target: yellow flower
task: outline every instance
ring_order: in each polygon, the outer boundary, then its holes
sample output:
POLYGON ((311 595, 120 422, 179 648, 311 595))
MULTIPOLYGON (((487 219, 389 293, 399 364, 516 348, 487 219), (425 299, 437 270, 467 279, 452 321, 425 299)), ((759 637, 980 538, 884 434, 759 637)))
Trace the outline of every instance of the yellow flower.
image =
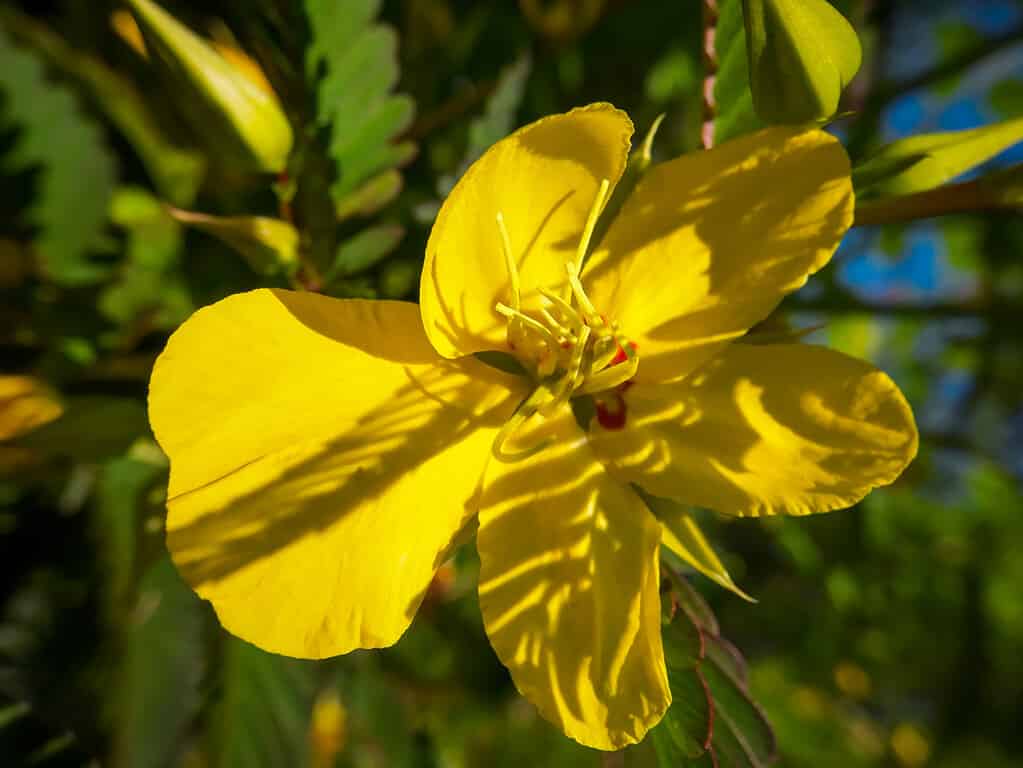
MULTIPOLYGON (((531 124, 492 147, 452 190, 433 227, 422 277, 421 304, 345 300, 272 289, 236 295, 198 312, 173 335, 152 376, 149 411, 156 436, 171 459, 167 530, 169 548, 183 575, 215 608, 226 629, 266 649, 295 656, 320 657, 391 644, 400 637, 453 545, 478 516, 481 610, 490 641, 522 693, 569 736, 595 748, 615 749, 640 740, 671 703, 661 643, 658 558, 663 526, 636 490, 733 515, 801 514, 847 506, 898 475, 916 453, 916 433, 910 408, 890 378, 866 364, 821 347, 734 343, 827 261, 851 222, 853 203, 847 157, 838 142, 818 130, 776 128, 649 169, 582 268, 594 223, 625 167, 632 127, 625 113, 600 103, 531 124), (498 351, 514 356, 526 375, 503 372, 473 354, 498 351)), ((689 536, 675 519, 664 543, 689 536)))

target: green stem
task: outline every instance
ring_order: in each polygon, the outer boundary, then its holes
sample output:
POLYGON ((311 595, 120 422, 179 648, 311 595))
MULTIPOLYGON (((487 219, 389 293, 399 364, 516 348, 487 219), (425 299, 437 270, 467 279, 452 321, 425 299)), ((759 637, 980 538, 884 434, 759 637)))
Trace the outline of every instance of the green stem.
POLYGON ((893 198, 866 201, 856 206, 854 226, 866 226, 906 222, 948 215, 995 210, 1009 210, 1018 209, 1021 203, 1020 196, 1013 188, 1012 177, 1020 172, 1021 166, 1015 166, 1006 171, 994 175, 956 184, 948 185, 917 193, 893 198))

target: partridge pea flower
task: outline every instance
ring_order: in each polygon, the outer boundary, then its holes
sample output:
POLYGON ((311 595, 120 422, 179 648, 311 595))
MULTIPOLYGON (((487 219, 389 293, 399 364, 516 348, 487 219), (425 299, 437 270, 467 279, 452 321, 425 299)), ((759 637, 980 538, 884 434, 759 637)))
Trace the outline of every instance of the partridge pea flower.
POLYGON ((479 599, 488 637, 521 692, 568 735, 595 748, 616 749, 640 740, 671 703, 660 634, 659 547, 679 542, 644 499, 665 498, 734 515, 806 514, 848 506, 898 475, 915 454, 917 439, 910 407, 888 377, 868 364, 816 346, 744 344, 742 336, 827 262, 851 222, 853 202, 847 157, 838 142, 818 130, 777 128, 653 167, 645 174, 598 243, 591 242, 597 220, 625 168, 632 127, 627 115, 603 103, 537 121, 496 144, 471 167, 448 197, 429 236, 419 304, 344 300, 272 289, 236 295, 197 312, 172 337, 153 372, 150 395, 151 425, 171 461, 166 541, 183 577, 212 604, 226 629, 268 650, 299 657, 322 657, 394 643, 408 626, 438 566, 478 519, 479 599))

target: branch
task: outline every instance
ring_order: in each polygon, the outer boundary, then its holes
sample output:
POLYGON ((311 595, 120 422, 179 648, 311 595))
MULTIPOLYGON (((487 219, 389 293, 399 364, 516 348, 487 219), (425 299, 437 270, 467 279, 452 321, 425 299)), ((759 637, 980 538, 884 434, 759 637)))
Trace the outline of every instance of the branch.
POLYGON ((978 179, 939 187, 913 194, 891 198, 865 201, 856 206, 854 226, 864 226, 906 222, 954 214, 999 210, 1019 210, 1023 205, 1023 163, 978 179))
POLYGON ((1014 308, 1008 305, 993 303, 983 300, 972 302, 938 302, 924 303, 865 301, 846 295, 840 295, 831 297, 791 302, 786 308, 790 311, 829 314, 864 314, 907 317, 999 317, 1020 319, 1023 314, 1023 307, 1014 308))

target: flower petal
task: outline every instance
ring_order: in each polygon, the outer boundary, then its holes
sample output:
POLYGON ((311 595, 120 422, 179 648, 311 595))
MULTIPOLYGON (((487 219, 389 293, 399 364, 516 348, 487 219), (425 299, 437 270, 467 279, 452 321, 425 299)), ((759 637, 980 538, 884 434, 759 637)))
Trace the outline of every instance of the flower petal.
POLYGON ((508 667, 519 690, 570 737, 595 749, 618 749, 641 740, 648 729, 658 722, 671 701, 661 643, 658 556, 661 528, 633 490, 607 476, 567 408, 529 432, 529 441, 555 437, 557 442, 533 456, 514 463, 490 462, 486 472, 477 542, 481 560, 480 603, 487 632, 500 660, 508 667))
POLYGON ((684 381, 657 385, 635 385, 625 394, 626 426, 617 432, 603 429, 594 421, 592 438, 596 451, 625 479, 637 483, 652 494, 734 515, 806 514, 848 507, 863 498, 871 489, 893 482, 917 453, 917 433, 912 413, 902 393, 887 375, 864 362, 824 348, 798 344, 762 345, 735 344, 684 381))
POLYGON ((848 158, 838 141, 820 130, 773 128, 650 168, 626 202, 587 267, 583 278, 594 305, 618 321, 624 333, 638 344, 640 359, 637 380, 649 382, 681 378, 759 321, 765 318, 787 294, 797 289, 828 261, 852 221, 853 201, 848 158))
POLYGON ((423 334, 415 305, 398 302, 342 301, 312 294, 260 290, 236 295, 197 312, 172 337, 156 365, 150 385, 150 418, 156 437, 171 460, 167 529, 168 548, 186 581, 213 604, 225 629, 265 649, 294 656, 321 657, 393 643, 406 628, 454 536, 477 510, 478 483, 495 431, 522 394, 510 395, 505 376, 472 360, 451 362, 438 358, 423 334))
POLYGON ((495 302, 511 303, 510 280, 503 253, 497 214, 502 213, 524 291, 540 286, 553 287, 565 284, 565 264, 572 258, 603 179, 607 179, 613 188, 625 168, 633 127, 627 115, 608 104, 599 103, 534 122, 495 144, 469 168, 448 196, 437 217, 428 242, 420 292, 423 323, 430 341, 442 356, 452 358, 490 349, 505 349, 505 321, 494 309, 495 302))

